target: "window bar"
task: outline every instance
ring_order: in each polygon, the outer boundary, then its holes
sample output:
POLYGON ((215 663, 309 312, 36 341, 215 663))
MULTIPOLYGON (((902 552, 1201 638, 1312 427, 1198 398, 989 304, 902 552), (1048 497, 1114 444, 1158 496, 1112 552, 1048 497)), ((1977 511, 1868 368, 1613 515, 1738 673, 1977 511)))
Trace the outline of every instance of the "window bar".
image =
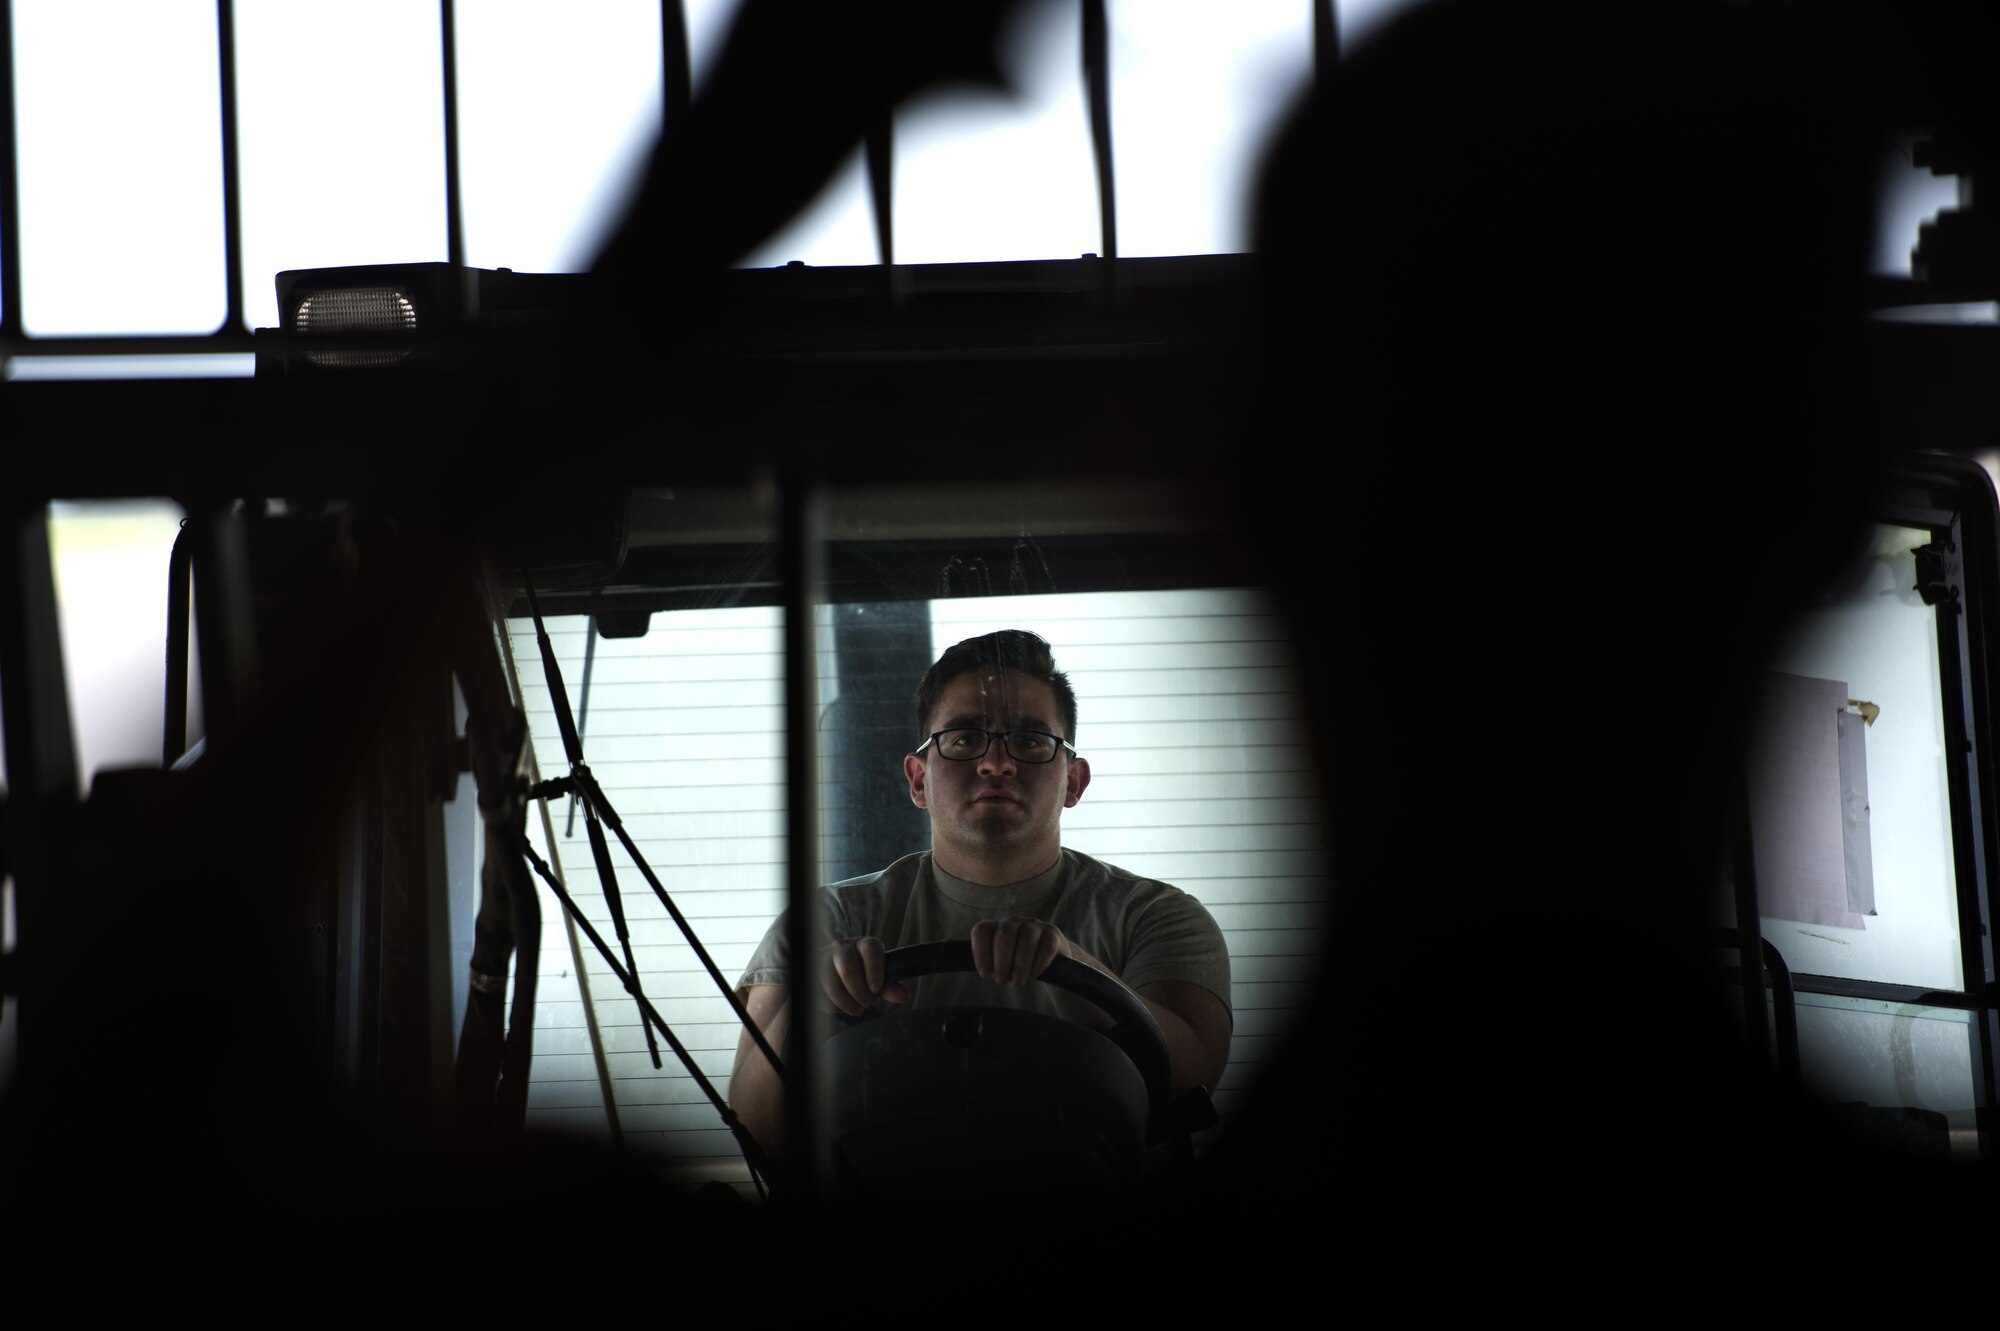
MULTIPOLYGON (((11 343, 22 337, 18 182, 16 152, 16 130, 12 11, 11 0, 0 0, 0 340, 11 343)), ((6 349, 0 349, 0 362, 5 360, 6 349)))
POLYGON ((1090 125, 1099 196, 1101 232, 1099 255, 1106 261, 1107 280, 1117 256, 1116 202, 1109 90, 1108 36, 1105 0, 1084 0, 1082 11, 1082 44, 1090 125))
POLYGON ((661 12, 663 87, 663 123, 669 126, 684 125, 692 100, 691 59, 683 0, 661 0, 661 12))
POLYGON ((780 481, 786 755, 787 934, 792 996, 790 1015, 795 1035, 786 1052, 787 1156, 783 1170, 790 1195, 809 1215, 816 1207, 827 1179, 830 1155, 820 1115, 819 1077, 824 1065, 821 1046, 832 1020, 807 996, 812 980, 807 969, 817 949, 814 917, 818 909, 817 696, 814 602, 821 584, 818 497, 800 449, 786 458, 780 481))
POLYGON ((1335 0, 1313 0, 1313 50, 1315 83, 1322 87, 1327 85, 1340 59, 1340 43, 1337 10, 1335 0))
POLYGON ((465 263, 459 164, 458 119, 456 87, 455 0, 440 0, 444 160, 447 220, 447 260, 454 271, 451 284, 452 321, 455 326, 463 312, 464 296, 462 270, 465 263))
POLYGON ((226 337, 247 331, 244 303, 240 208, 241 199, 238 157, 238 117, 233 10, 233 0, 217 0, 218 77, 223 198, 223 219, 226 283, 226 315, 216 335, 226 337))

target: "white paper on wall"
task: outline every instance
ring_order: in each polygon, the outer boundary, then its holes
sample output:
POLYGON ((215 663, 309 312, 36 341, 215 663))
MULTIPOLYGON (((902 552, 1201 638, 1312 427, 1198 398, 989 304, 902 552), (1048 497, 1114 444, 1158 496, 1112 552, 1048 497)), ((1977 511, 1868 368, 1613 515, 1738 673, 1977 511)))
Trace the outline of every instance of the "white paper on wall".
MULTIPOLYGON (((1857 858, 1867 863, 1865 753, 1855 765, 1859 803, 1849 802, 1843 780, 1841 728, 1849 697, 1847 683, 1772 672, 1767 676, 1759 721, 1759 740, 1753 751, 1750 789, 1752 842, 1760 913, 1767 917, 1856 930, 1865 928, 1865 916, 1855 909, 1850 886, 1850 824, 1857 826, 1862 841, 1857 858)), ((1860 898, 1873 909, 1872 866, 1860 898)), ((1860 718, 1852 717, 1853 729, 1860 731, 1860 718)))

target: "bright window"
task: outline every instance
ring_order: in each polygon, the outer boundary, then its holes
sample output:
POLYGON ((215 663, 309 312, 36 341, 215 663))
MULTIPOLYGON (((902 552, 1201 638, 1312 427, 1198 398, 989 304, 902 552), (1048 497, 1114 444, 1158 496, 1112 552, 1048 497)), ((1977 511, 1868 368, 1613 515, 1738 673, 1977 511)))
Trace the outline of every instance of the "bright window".
POLYGON ((13 4, 16 114, 9 128, 18 138, 23 326, 32 335, 211 332, 226 312, 215 7, 204 0, 18 0, 13 4))

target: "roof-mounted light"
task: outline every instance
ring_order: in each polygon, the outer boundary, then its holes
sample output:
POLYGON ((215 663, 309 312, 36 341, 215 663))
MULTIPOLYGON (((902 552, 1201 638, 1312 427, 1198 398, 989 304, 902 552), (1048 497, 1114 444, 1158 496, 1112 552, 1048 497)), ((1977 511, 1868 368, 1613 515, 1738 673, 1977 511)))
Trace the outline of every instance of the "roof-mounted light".
POLYGON ((457 335, 568 326, 581 316, 584 274, 518 274, 506 269, 487 270, 430 262, 293 269, 275 274, 280 328, 259 330, 258 376, 357 371, 418 372, 450 362, 457 335), (396 344, 408 337, 408 349, 396 344))
MULTIPOLYGON (((418 310, 406 290, 391 286, 333 287, 312 291, 297 302, 290 323, 295 332, 312 335, 415 333, 419 326, 418 310)), ((409 357, 409 351, 390 349, 369 350, 305 351, 306 360, 317 366, 378 366, 392 364, 409 357)))

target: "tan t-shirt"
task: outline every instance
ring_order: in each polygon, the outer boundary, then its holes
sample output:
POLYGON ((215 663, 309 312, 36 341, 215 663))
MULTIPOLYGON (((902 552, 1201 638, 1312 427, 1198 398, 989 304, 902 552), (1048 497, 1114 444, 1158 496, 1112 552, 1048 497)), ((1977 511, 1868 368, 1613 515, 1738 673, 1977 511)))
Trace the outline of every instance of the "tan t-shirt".
MULTIPOLYGON (((929 852, 904 857, 882 871, 831 885, 821 892, 828 909, 827 939, 875 936, 891 949, 911 944, 967 938, 974 923, 1020 915, 1046 920, 1103 963, 1133 989, 1168 978, 1196 984, 1230 1003, 1229 957, 1220 929, 1196 898, 1165 883, 1150 881, 1065 847, 1056 866, 1037 877, 1000 888, 965 883, 937 869, 929 852)), ((926 977, 914 982, 914 1006, 962 1004, 1024 1008, 1083 1020, 1090 1009, 1083 1001, 1050 985, 1001 986, 969 973, 926 977)), ((738 985, 788 984, 786 918, 781 914, 763 937, 738 985)))

